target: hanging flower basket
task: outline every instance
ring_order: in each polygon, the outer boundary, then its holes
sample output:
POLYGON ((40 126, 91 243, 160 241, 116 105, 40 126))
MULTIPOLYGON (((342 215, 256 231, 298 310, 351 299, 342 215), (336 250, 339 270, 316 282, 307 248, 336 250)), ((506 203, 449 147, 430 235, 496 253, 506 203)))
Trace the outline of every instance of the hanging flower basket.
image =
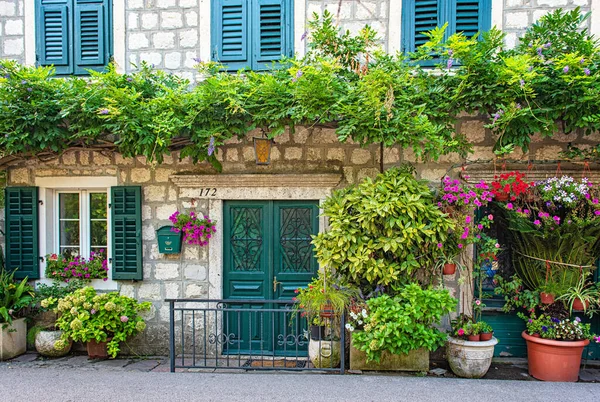
POLYGON ((182 233, 184 242, 191 245, 195 245, 206 246, 211 238, 216 232, 215 222, 213 221, 207 216, 199 217, 193 210, 188 214, 177 211, 168 218, 175 226, 170 230, 175 233, 182 233))

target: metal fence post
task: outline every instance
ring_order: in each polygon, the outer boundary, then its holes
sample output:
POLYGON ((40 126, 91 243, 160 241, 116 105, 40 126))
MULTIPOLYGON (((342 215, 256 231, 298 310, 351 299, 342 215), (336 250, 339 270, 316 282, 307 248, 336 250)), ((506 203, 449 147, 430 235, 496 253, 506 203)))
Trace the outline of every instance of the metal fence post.
POLYGON ((172 299, 169 303, 170 327, 169 339, 170 359, 170 372, 175 372, 175 311, 175 307, 174 305, 175 303, 172 299))
POLYGON ((340 373, 341 375, 345 374, 345 352, 346 348, 345 341, 345 312, 342 312, 340 323, 341 323, 340 334, 340 340, 341 346, 340 344, 341 352, 340 373))

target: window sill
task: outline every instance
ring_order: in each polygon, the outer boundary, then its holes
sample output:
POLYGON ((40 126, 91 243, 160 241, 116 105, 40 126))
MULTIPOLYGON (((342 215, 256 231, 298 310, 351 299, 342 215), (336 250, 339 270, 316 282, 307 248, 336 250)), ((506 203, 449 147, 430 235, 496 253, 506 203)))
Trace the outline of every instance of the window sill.
MULTIPOLYGON (((91 280, 87 286, 90 286, 97 290, 108 291, 117 291, 119 290, 118 286, 118 282, 113 280, 109 278, 106 282, 100 279, 95 279, 91 280)), ((48 278, 44 278, 35 280, 35 284, 44 284, 49 286, 53 284, 55 280, 48 278)))

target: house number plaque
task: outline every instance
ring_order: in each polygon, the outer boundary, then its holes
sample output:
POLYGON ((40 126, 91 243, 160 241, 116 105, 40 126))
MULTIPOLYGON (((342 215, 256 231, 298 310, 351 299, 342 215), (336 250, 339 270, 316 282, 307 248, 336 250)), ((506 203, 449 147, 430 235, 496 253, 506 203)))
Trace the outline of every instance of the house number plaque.
POLYGON ((217 188, 201 188, 199 189, 200 193, 199 196, 202 197, 215 197, 217 194, 217 188))

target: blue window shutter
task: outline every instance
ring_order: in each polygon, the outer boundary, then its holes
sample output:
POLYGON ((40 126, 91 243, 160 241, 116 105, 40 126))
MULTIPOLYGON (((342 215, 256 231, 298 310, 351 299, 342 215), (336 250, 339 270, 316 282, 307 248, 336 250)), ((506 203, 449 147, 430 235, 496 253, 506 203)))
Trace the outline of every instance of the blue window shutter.
POLYGON ((403 0, 402 9, 403 18, 402 21, 402 45, 404 52, 414 52, 418 46, 422 45, 428 41, 428 38, 422 33, 431 30, 440 25, 444 15, 443 6, 444 0, 403 0))
POLYGON ((9 272, 15 270, 15 278, 20 279, 27 277, 30 279, 37 279, 40 277, 39 272, 39 250, 38 227, 38 187, 9 187, 5 189, 6 233, 6 268, 9 272))
POLYGON ((69 74, 73 73, 72 41, 72 0, 36 0, 36 50, 39 65, 45 66, 54 65, 56 69, 56 74, 69 74))
POLYGON ((213 0, 212 5, 212 29, 211 36, 212 58, 214 61, 218 61, 226 65, 228 71, 233 71, 250 66, 249 36, 250 32, 249 27, 249 11, 248 0, 213 0))
POLYGON ((119 186, 111 188, 111 202, 110 206, 111 212, 112 236, 112 275, 113 279, 122 280, 143 280, 142 259, 143 254, 142 248, 141 203, 141 187, 137 186, 119 186))
POLYGON ((478 32, 489 30, 491 23, 491 7, 490 0, 452 0, 450 3, 449 18, 447 19, 449 23, 448 35, 458 32, 462 32, 466 37, 472 37, 478 32))
POLYGON ((74 21, 74 38, 75 74, 86 74, 88 70, 102 71, 105 67, 110 57, 109 43, 111 35, 109 9, 108 0, 75 0, 74 21))
POLYGON ((260 70, 268 68, 272 61, 280 60, 282 56, 292 56, 293 49, 292 40, 292 18, 293 12, 290 0, 252 0, 252 29, 253 59, 252 66, 253 70, 260 70))

